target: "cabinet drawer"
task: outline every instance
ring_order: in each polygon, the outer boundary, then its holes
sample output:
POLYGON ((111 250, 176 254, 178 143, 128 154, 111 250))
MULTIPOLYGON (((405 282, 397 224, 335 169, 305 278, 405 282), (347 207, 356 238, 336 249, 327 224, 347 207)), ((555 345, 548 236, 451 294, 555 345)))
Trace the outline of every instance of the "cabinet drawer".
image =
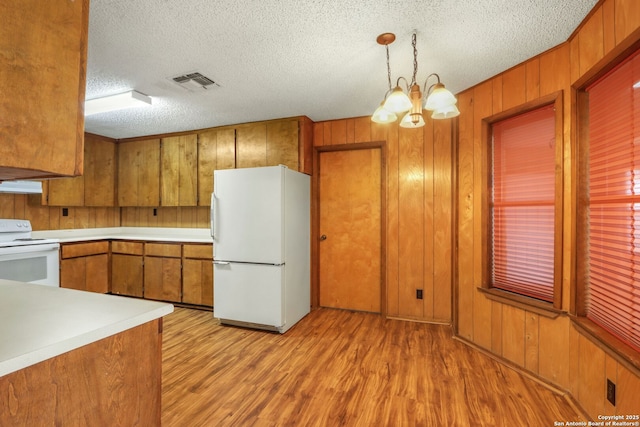
POLYGON ((173 244, 151 243, 145 243, 145 255, 154 256, 166 257, 170 257, 181 258, 181 244, 173 244))
POLYGON ((100 254, 109 253, 109 241, 96 241, 98 242, 80 243, 65 243, 61 245, 62 259, 79 257, 100 254))
POLYGON ((212 244, 204 244, 200 245, 196 244, 184 244, 184 258, 208 259, 212 259, 212 244))
POLYGON ((120 241, 112 241, 112 253, 118 253, 136 255, 143 255, 143 243, 138 242, 120 241))

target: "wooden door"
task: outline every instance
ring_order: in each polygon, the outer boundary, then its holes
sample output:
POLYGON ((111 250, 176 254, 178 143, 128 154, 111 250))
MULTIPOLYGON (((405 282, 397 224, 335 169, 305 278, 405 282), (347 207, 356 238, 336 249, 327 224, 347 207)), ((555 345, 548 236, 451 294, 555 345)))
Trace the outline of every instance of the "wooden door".
POLYGON ((319 302, 320 306, 372 312, 381 312, 381 265, 382 242, 381 234, 381 148, 368 148, 339 151, 319 152, 319 266, 319 302))

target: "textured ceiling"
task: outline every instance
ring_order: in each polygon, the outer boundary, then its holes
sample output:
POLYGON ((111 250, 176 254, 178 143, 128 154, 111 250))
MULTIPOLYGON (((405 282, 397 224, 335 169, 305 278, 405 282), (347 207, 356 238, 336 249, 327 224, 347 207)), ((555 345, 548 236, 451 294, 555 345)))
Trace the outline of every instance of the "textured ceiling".
POLYGON ((391 72, 394 83, 398 76, 412 77, 411 34, 417 32, 418 68, 417 80, 421 85, 428 74, 436 71, 449 90, 457 93, 565 41, 595 5, 598 0, 359 0, 264 0, 260 1, 200 0, 91 0, 86 99, 135 89, 154 98, 152 107, 86 116, 85 131, 114 138, 150 135, 301 115, 305 115, 316 121, 370 115, 382 100, 387 88, 386 49, 376 43, 376 37, 383 32, 394 32, 397 38, 390 46, 391 72), (190 92, 168 78, 197 70, 220 85, 206 91, 190 92))

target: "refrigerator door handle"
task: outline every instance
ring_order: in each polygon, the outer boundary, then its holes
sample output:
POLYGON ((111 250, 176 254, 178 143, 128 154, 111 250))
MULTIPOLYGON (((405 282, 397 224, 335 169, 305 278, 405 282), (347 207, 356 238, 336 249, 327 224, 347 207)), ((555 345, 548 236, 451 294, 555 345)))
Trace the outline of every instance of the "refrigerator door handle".
POLYGON ((216 240, 215 225, 214 215, 215 209, 215 199, 216 201, 215 193, 211 193, 210 214, 210 232, 213 239, 214 240, 216 240))
POLYGON ((229 265, 230 263, 231 262, 223 261, 213 261, 213 264, 218 265, 229 265))

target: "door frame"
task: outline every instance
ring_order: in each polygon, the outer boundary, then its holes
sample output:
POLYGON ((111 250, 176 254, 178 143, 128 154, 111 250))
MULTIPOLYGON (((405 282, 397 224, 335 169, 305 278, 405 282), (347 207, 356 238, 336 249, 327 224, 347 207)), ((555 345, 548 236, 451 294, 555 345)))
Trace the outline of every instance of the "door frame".
POLYGON ((387 229, 386 214, 387 210, 386 191, 387 184, 386 165, 386 141, 374 141, 374 142, 342 144, 323 146, 315 146, 312 155, 313 172, 312 176, 311 219, 311 309, 319 308, 319 282, 319 266, 320 200, 320 154, 327 152, 372 149, 380 149, 380 155, 380 246, 380 314, 386 317, 386 237, 387 229))

